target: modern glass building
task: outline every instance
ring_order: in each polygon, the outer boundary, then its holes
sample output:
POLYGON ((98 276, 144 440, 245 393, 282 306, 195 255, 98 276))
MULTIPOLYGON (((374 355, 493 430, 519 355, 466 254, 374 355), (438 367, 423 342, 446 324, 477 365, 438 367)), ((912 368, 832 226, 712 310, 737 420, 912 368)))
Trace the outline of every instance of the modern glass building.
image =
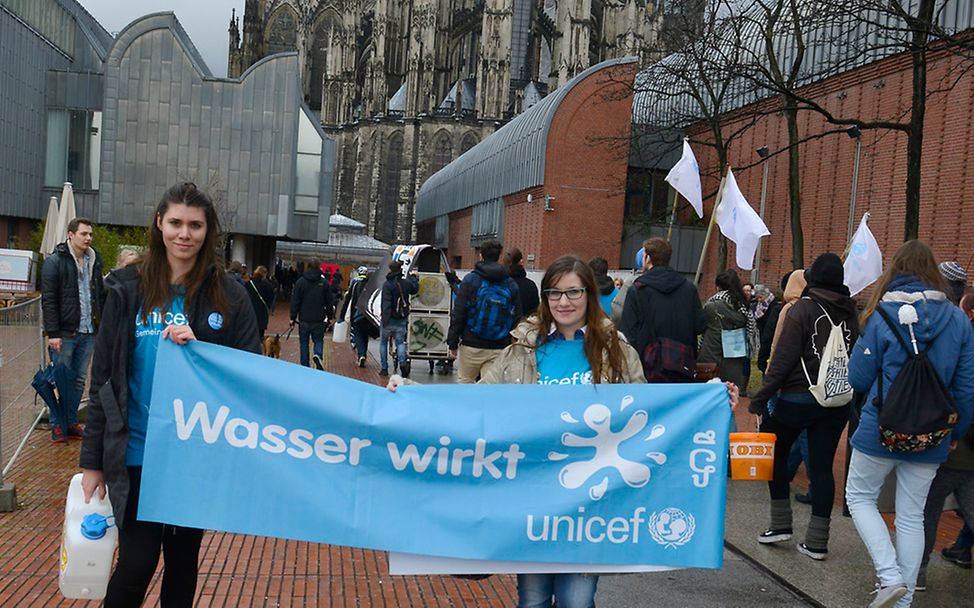
POLYGON ((98 223, 122 226, 146 225, 162 192, 175 181, 188 180, 208 189, 221 204, 224 228, 234 234, 233 258, 249 263, 270 263, 276 239, 328 241, 335 148, 303 100, 297 56, 293 53, 268 56, 234 80, 214 77, 172 12, 153 14, 134 21, 114 38, 74 0, 0 0, 0 247, 25 241, 36 222, 44 217, 50 196, 59 194, 65 181, 73 183, 78 213, 98 223))

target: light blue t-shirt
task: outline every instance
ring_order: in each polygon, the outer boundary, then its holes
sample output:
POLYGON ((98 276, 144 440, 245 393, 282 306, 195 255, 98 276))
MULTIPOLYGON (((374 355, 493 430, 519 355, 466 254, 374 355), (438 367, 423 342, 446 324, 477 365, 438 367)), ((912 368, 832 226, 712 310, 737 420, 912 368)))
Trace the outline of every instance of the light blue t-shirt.
POLYGON ((538 384, 592 384, 592 378, 591 368, 584 351, 584 340, 579 337, 574 340, 555 339, 547 342, 539 347, 536 354, 539 377, 538 384))
POLYGON ((135 342, 129 379, 128 419, 129 437, 126 454, 126 466, 142 466, 156 358, 161 335, 167 325, 188 325, 189 321, 184 311, 184 290, 173 290, 174 295, 167 312, 163 315, 159 309, 154 310, 143 324, 141 307, 136 318, 135 331, 135 342))

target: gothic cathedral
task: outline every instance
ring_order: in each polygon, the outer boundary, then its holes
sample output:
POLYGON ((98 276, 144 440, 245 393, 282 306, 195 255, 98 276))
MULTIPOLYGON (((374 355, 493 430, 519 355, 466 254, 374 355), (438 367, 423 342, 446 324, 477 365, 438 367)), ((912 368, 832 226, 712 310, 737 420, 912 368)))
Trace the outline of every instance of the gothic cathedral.
POLYGON ((261 58, 279 52, 298 52, 306 102, 319 114, 323 128, 335 139, 338 149, 333 213, 341 213, 367 225, 369 234, 391 245, 414 240, 413 206, 420 186, 427 178, 548 93, 591 65, 615 57, 638 56, 644 64, 660 57, 659 30, 663 20, 652 0, 246 0, 242 34, 237 16, 230 22, 229 77, 237 77, 261 58))

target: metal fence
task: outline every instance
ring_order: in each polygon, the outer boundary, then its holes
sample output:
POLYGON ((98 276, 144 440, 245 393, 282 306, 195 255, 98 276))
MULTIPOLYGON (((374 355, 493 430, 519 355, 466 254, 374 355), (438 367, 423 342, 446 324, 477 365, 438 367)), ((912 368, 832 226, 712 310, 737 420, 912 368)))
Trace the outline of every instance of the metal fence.
POLYGON ((22 444, 38 421, 46 405, 36 395, 31 383, 34 374, 45 363, 41 318, 41 299, 37 298, 14 306, 0 308, 0 465, 1 469, 0 480, 12 464, 22 444))

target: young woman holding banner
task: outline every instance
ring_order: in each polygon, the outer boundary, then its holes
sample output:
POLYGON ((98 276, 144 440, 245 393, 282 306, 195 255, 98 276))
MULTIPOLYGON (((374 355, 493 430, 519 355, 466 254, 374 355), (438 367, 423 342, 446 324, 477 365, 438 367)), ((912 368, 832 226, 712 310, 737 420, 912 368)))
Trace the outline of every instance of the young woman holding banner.
POLYGON ((155 362, 160 336, 181 345, 197 339, 256 353, 260 352, 257 324, 252 307, 243 286, 227 276, 218 260, 220 226, 212 200, 192 183, 180 183, 167 190, 154 214, 147 253, 141 260, 111 273, 105 281, 107 298, 94 349, 87 421, 80 457, 86 502, 97 492, 103 498, 107 485, 119 534, 118 561, 106 591, 105 607, 141 606, 162 550, 166 563, 160 597, 163 606, 191 606, 195 595, 198 559, 203 530, 142 521, 137 518, 139 492, 155 362))
MULTIPOLYGON (((579 384, 606 383, 630 384, 645 383, 641 362, 638 355, 606 316, 599 302, 600 293, 592 269, 577 256, 564 256, 554 261, 547 270, 541 282, 541 303, 536 315, 523 321, 511 331, 512 343, 485 369, 480 383, 493 384, 531 383, 546 384, 575 383, 579 384)), ((593 608, 598 580, 598 575, 570 573, 553 574, 521 574, 517 575, 518 591, 518 608, 549 608, 553 599, 559 608, 593 608)), ((736 404, 737 388, 729 384, 732 402, 736 404)), ((403 380, 396 377, 388 384, 391 391, 403 380)))

